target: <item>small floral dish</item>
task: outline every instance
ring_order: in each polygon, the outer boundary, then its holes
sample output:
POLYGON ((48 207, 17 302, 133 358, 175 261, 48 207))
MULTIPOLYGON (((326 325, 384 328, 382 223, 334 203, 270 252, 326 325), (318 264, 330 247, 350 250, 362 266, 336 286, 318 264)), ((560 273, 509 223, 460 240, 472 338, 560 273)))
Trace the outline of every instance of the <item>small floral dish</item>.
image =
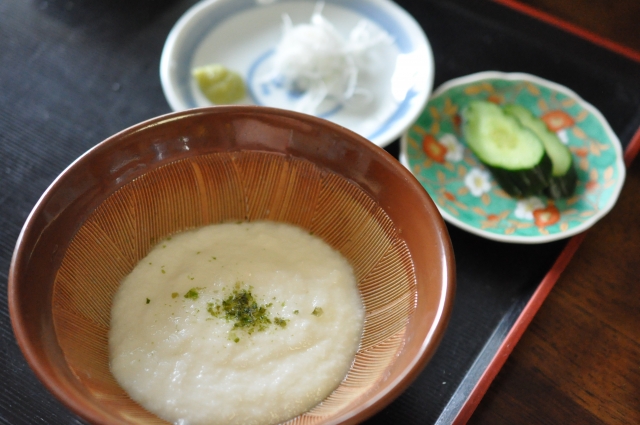
POLYGON ((236 0, 203 0, 193 6, 177 22, 167 38, 161 57, 160 74, 163 90, 170 107, 175 111, 213 105, 201 92, 191 73, 193 69, 214 63, 223 65, 241 76, 246 86, 246 96, 236 103, 267 106, 307 113, 326 119, 349 129, 382 147, 396 140, 417 118, 424 108, 432 89, 434 72, 434 62, 431 47, 421 27, 409 13, 390 0, 326 0, 322 1, 236 0), (279 83, 271 65, 276 48, 283 36, 285 21, 293 25, 308 24, 319 7, 322 16, 344 40, 348 40, 356 27, 363 24, 386 36, 386 42, 374 51, 367 72, 357 72, 358 89, 365 99, 347 104, 329 101, 310 111, 300 109, 300 92, 279 83))
POLYGON ((625 178, 625 169, 620 142, 601 113, 594 107, 567 88, 531 75, 519 73, 503 73, 490 71, 474 74, 449 81, 436 90, 416 123, 401 138, 401 161, 412 171, 434 200, 445 220, 469 232, 498 241, 528 244, 549 242, 574 235, 587 229, 610 211, 617 199, 625 178), (519 200, 506 194, 465 144, 460 128, 461 121, 459 112, 471 100, 486 100, 499 104, 516 103, 528 108, 534 115, 539 116, 571 150, 578 175, 578 182, 575 194, 568 198, 553 200, 540 195, 519 200))

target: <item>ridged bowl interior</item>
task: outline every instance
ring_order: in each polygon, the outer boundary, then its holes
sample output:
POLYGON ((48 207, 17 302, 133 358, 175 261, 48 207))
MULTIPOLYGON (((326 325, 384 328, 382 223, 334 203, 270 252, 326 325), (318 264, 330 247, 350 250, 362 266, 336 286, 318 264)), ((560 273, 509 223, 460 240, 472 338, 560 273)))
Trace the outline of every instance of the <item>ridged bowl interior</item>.
POLYGON ((130 399, 109 371, 108 342, 111 302, 120 282, 157 242, 170 235, 208 224, 244 220, 269 220, 294 224, 320 237, 345 256, 354 269, 366 313, 361 343, 350 371, 339 387, 321 405, 287 422, 293 424, 355 423, 374 413, 397 396, 426 364, 441 336, 449 313, 453 288, 453 258, 447 232, 436 208, 416 181, 407 183, 405 170, 380 149, 340 128, 309 117, 258 110, 233 109, 225 116, 218 108, 206 112, 173 114, 178 120, 163 120, 119 134, 82 158, 65 173, 73 175, 74 166, 84 171, 65 181, 65 174, 50 188, 34 211, 17 246, 10 278, 10 306, 17 338, 29 363, 49 389, 75 412, 95 423, 165 423, 130 399), (42 312, 25 303, 29 285, 40 287, 42 312), (28 315, 38 314, 38 327, 25 323, 28 315), (174 150, 158 155, 159 146, 172 146, 174 150), (83 189, 75 192, 68 187, 70 180, 83 189), (37 260, 39 252, 48 254, 50 261, 37 260), (343 156, 331 158, 334 149, 343 156), (95 159, 108 154, 107 162, 95 159), (130 161, 132 150, 140 154, 130 161), (92 175, 100 191, 91 185, 92 175), (315 139, 318 149, 308 146, 315 139), (280 139, 288 134, 287 144, 280 139), (294 130, 282 132, 283 126, 294 130))
POLYGON ((241 220, 273 220, 294 224, 318 235, 346 257, 354 269, 366 312, 362 341, 350 372, 339 388, 323 404, 290 422, 297 424, 315 424, 328 417, 334 417, 363 395, 380 380, 402 346, 406 322, 415 309, 416 281, 410 254, 406 245, 398 236, 390 219, 376 203, 354 184, 307 161, 273 153, 241 152, 219 153, 181 160, 159 168, 136 179, 107 198, 89 217, 70 244, 56 278, 53 291, 53 316, 57 337, 70 368, 91 394, 109 410, 136 423, 162 423, 131 400, 115 381, 109 370, 108 346, 111 300, 121 281, 148 252, 155 243, 174 233, 209 224, 241 220))

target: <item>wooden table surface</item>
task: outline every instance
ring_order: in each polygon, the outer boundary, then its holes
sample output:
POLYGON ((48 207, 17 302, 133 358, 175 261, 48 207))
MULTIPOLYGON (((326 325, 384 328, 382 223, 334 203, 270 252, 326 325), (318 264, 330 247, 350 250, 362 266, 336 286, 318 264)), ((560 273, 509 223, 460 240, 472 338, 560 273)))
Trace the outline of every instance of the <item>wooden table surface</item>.
MULTIPOLYGON (((614 209, 588 232, 583 242, 470 419, 469 424, 640 424, 640 157, 628 169, 627 179, 619 200, 614 209)), ((640 52, 640 1, 634 0, 520 0, 525 3, 640 52)))

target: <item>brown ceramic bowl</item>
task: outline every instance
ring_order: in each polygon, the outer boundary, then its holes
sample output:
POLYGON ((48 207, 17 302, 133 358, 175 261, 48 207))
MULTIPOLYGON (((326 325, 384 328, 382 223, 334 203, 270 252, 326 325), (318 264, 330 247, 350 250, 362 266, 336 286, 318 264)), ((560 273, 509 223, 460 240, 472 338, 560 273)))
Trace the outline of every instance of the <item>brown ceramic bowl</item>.
POLYGON ((310 230, 341 252, 353 265, 367 314, 362 341, 351 370, 340 386, 316 408, 288 422, 292 424, 358 423, 387 405, 408 386, 431 358, 443 334, 452 305, 455 276, 454 259, 448 233, 438 210, 418 181, 390 155, 358 135, 328 121, 288 111, 257 107, 232 106, 191 110, 156 118, 120 132, 87 152, 62 173, 40 199, 28 219, 17 242, 9 277, 9 305, 15 336, 30 366, 48 389, 80 417, 98 424, 165 423, 130 400, 109 372, 107 341, 112 297, 121 280, 157 241, 171 234, 202 225, 231 220, 271 220, 289 222, 310 230))

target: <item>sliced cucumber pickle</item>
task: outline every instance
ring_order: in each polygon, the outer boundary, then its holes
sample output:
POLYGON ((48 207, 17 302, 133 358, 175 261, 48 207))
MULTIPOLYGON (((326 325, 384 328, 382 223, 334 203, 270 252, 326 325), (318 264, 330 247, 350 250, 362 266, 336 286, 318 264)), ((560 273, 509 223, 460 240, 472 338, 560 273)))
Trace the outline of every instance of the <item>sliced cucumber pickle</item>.
POLYGON ((549 185, 549 178, 551 174, 552 163, 543 144, 534 132, 522 125, 519 120, 507 114, 496 104, 485 101, 472 101, 462 111, 463 124, 462 131, 469 147, 483 164, 487 166, 500 186, 510 195, 516 197, 524 197, 541 194, 549 185))
POLYGON ((532 131, 542 142, 546 151, 552 162, 552 169, 548 187, 544 192, 549 196, 553 198, 569 197, 574 193, 577 183, 577 173, 573 163, 573 157, 568 147, 561 142, 556 133, 550 131, 542 120, 533 115, 530 111, 521 105, 513 104, 507 104, 503 109, 505 113, 517 119, 521 125, 532 131))

